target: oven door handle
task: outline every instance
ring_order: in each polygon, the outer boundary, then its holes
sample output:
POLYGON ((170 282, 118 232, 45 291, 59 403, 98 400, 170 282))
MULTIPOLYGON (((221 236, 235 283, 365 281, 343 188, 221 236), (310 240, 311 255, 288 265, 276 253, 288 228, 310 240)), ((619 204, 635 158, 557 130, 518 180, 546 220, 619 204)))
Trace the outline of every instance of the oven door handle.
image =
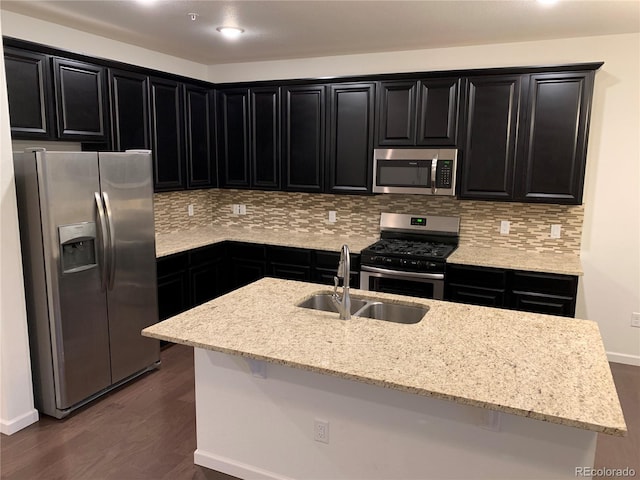
POLYGON ((412 272, 393 270, 363 265, 361 267, 362 271, 400 276, 411 278, 429 279, 438 280, 444 280, 444 274, 438 273, 434 273, 412 272))

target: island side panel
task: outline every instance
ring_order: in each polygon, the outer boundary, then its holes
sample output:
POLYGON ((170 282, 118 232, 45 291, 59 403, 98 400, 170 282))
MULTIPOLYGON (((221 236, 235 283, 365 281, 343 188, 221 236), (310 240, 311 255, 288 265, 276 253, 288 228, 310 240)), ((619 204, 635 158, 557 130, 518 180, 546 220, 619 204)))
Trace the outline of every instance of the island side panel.
POLYGON ((593 467, 597 433, 498 412, 500 426, 498 431, 487 429, 487 410, 269 363, 260 368, 254 361, 252 369, 246 358, 195 348, 197 447, 194 457, 196 464, 242 478, 285 479, 422 479, 426 478, 549 479, 576 478, 576 467, 593 467), (313 441, 314 419, 329 421, 329 444, 313 441))

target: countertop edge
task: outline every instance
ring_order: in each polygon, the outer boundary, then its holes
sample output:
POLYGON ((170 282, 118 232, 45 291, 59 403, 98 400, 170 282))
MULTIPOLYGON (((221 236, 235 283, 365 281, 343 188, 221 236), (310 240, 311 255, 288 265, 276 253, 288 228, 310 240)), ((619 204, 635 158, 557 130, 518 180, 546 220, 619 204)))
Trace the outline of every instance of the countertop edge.
POLYGON ((148 332, 142 330, 142 336, 202 349, 247 358, 290 367, 312 372, 329 375, 339 378, 357 381, 368 384, 428 397, 451 401, 463 405, 471 406, 552 423, 615 436, 623 437, 627 435, 627 429, 608 427, 587 422, 569 419, 562 417, 539 413, 498 404, 483 402, 463 397, 408 386, 392 382, 387 382, 357 375, 302 363, 289 361, 282 359, 255 354, 248 352, 216 346, 148 332))

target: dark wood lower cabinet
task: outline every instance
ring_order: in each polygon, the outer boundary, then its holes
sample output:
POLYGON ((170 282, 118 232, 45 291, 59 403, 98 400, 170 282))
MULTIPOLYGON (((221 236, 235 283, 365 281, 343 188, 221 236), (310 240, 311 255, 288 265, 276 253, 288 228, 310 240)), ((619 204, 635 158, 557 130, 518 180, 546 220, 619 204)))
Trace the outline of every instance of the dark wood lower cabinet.
POLYGON ((575 316, 578 277, 574 276, 538 272, 518 271, 461 265, 447 265, 445 292, 445 299, 454 302, 513 309, 523 311, 571 317, 575 316))
POLYGON ((186 252, 159 258, 157 261, 157 279, 158 301, 159 320, 163 320, 178 314, 190 308, 189 295, 188 255, 186 252))

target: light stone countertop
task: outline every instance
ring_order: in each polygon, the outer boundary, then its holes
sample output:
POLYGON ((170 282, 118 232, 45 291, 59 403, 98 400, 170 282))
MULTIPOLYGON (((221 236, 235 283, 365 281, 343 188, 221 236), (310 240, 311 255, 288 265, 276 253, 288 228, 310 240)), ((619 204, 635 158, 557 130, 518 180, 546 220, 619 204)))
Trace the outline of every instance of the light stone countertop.
MULTIPOLYGON (((161 257, 228 240, 235 241, 338 252, 343 244, 348 244, 352 253, 358 253, 379 239, 379 237, 346 236, 279 231, 275 231, 258 227, 254 228, 206 226, 177 232, 156 234, 156 256, 161 257)), ((579 256, 567 254, 541 253, 529 252, 503 247, 473 247, 461 245, 447 258, 447 263, 562 274, 579 276, 583 273, 579 256)))
POLYGON ((294 305, 316 293, 331 291, 324 285, 269 278, 265 278, 143 330, 143 335, 196 347, 270 362, 483 408, 614 435, 625 435, 626 426, 597 324, 589 321, 356 290, 351 295, 426 305, 431 309, 419 324, 407 325, 356 317, 344 322, 338 318, 338 314, 301 308, 294 305))
POLYGON ((156 234, 156 257, 161 257, 224 241, 234 241, 255 243, 339 252, 342 245, 347 243, 352 253, 359 253, 363 249, 378 240, 378 237, 343 236, 335 235, 321 235, 314 233, 302 233, 282 231, 277 231, 261 228, 252 229, 239 227, 228 227, 209 226, 163 234, 156 234))
POLYGON ((461 245, 447 258, 447 263, 499 268, 570 275, 581 276, 583 272, 579 255, 552 253, 544 253, 530 252, 504 247, 473 247, 461 245))

